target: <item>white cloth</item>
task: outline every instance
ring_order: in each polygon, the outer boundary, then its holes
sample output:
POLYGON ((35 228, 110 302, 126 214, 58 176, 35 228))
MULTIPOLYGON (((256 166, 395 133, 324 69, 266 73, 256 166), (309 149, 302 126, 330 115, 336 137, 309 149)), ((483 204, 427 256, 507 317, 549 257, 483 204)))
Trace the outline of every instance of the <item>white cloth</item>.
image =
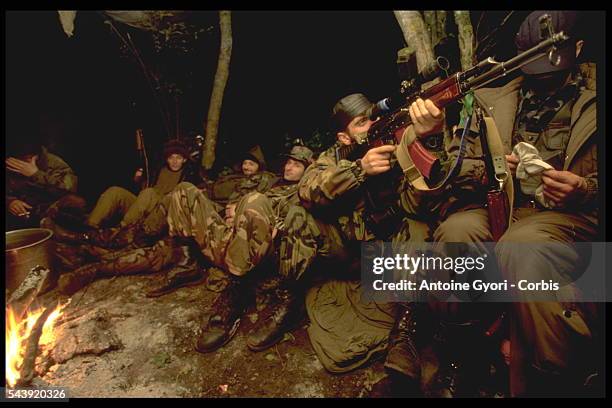
POLYGON ((513 148, 513 155, 519 158, 520 161, 516 170, 516 177, 520 182, 521 189, 524 194, 532 196, 542 205, 547 208, 554 208, 555 204, 544 196, 543 191, 544 187, 542 181, 541 173, 546 170, 553 169, 551 165, 542 160, 538 150, 531 144, 524 142, 520 142, 513 148))

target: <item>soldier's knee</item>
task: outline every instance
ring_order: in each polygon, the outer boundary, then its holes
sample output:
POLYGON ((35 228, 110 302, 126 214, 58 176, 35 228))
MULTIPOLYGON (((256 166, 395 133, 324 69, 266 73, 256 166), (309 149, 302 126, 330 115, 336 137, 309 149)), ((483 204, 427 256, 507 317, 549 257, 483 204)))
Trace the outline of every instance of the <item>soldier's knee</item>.
POLYGON ((440 224, 434 233, 434 241, 439 242, 470 242, 487 241, 487 231, 488 225, 485 226, 482 220, 477 216, 468 212, 462 212, 453 214, 440 224))
POLYGON ((248 205, 252 205, 256 203, 259 203, 263 201, 267 200, 267 197, 263 194, 259 192, 252 192, 247 194, 246 194, 244 198, 246 204, 248 205))
POLYGON ((139 194, 139 197, 141 197, 141 199, 149 199, 157 197, 160 194, 153 188, 145 188, 147 189, 143 189, 139 194))
POLYGON ((108 188, 102 193, 102 196, 118 196, 123 195, 130 192, 124 188, 117 186, 112 186, 108 188))
POLYGON ((194 189, 197 189, 197 187, 193 184, 189 182, 184 181, 177 184, 177 185, 174 190, 175 192, 178 191, 194 189))

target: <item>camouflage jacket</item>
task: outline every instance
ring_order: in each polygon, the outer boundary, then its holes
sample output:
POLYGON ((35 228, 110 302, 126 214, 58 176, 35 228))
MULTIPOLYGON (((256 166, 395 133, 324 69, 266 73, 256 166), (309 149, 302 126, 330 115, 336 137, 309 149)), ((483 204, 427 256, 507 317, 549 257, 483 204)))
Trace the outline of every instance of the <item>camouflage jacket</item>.
POLYGON ((339 214, 349 209, 361 210, 363 206, 363 200, 361 188, 365 180, 365 171, 354 162, 346 160, 336 161, 335 150, 340 144, 336 144, 320 154, 319 158, 307 168, 298 186, 298 193, 300 201, 305 208, 316 213, 331 212, 339 214))
POLYGON ((280 180, 264 194, 271 200, 276 222, 276 228, 280 230, 284 230, 284 221, 291 206, 299 205, 299 200, 297 192, 298 190, 298 182, 289 182, 282 180, 280 180))
POLYGON ((218 204, 225 205, 229 203, 235 203, 248 193, 256 191, 264 194, 274 183, 278 181, 278 177, 272 173, 268 172, 260 172, 249 177, 239 174, 231 174, 220 177, 216 181, 207 183, 206 186, 207 196, 218 204))
POLYGON ((50 204, 68 193, 75 193, 77 189, 77 177, 68 164, 59 157, 49 152, 43 147, 36 163, 39 170, 35 174, 30 177, 26 177, 20 174, 6 170, 6 205, 10 204, 13 200, 18 199, 35 206, 50 204))

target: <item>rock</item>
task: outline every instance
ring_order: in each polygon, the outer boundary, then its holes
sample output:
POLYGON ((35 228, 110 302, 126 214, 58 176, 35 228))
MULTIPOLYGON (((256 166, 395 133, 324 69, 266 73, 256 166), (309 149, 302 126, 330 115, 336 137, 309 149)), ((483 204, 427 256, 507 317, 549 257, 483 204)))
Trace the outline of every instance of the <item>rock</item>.
POLYGON ((61 325, 54 330, 56 340, 51 353, 53 360, 57 363, 63 363, 78 355, 90 354, 99 355, 109 351, 120 349, 123 345, 116 335, 109 328, 108 312, 101 310, 80 317, 70 322, 69 324, 61 325))

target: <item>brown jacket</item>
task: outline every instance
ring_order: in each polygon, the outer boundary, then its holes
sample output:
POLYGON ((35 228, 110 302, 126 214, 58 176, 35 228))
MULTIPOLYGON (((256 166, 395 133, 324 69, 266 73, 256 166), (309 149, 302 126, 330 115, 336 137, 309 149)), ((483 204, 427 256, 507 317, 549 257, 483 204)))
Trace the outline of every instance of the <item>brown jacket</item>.
MULTIPOLYGON (((598 176, 597 159, 597 147, 596 98, 594 82, 590 81, 590 89, 583 90, 573 105, 570 124, 571 128, 570 138, 565 153, 564 169, 591 180, 591 190, 577 209, 594 222, 597 223, 597 180, 598 176)), ((512 152, 512 134, 516 117, 519 100, 519 92, 523 78, 519 77, 500 88, 485 88, 475 92, 475 97, 478 102, 494 120, 498 129, 507 154, 512 152)))

